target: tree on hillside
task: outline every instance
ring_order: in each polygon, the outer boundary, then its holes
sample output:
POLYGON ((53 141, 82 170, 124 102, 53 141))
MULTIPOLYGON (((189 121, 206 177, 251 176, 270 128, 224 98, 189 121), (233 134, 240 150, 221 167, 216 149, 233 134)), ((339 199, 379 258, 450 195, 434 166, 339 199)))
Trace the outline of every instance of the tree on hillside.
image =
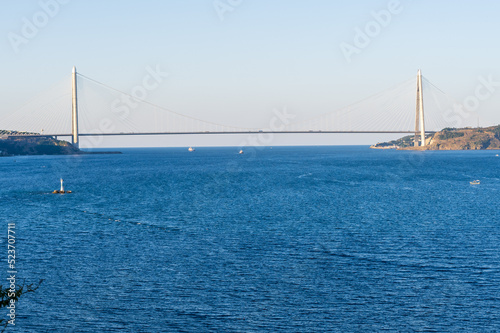
MULTIPOLYGON (((33 284, 17 286, 15 291, 11 291, 9 287, 4 288, 0 284, 0 308, 8 308, 12 302, 17 307, 18 300, 21 296, 27 293, 33 292, 37 290, 43 281, 44 280, 40 280, 37 284, 33 284)), ((0 321, 1 332, 4 332, 9 324, 8 319, 2 318, 0 321)))

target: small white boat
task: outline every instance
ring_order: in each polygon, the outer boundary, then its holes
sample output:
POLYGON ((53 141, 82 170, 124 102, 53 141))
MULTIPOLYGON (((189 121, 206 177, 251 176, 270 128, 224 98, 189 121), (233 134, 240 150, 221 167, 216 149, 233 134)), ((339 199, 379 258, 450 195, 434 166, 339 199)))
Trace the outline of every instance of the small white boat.
POLYGON ((480 184, 480 180, 473 180, 475 181, 471 181, 470 184, 473 185, 479 185, 480 184))
POLYGON ((188 150, 190 152, 192 152, 196 150, 192 147, 189 147, 188 150))
POLYGON ((243 154, 244 153, 242 149, 241 151, 240 149, 239 154, 243 154))

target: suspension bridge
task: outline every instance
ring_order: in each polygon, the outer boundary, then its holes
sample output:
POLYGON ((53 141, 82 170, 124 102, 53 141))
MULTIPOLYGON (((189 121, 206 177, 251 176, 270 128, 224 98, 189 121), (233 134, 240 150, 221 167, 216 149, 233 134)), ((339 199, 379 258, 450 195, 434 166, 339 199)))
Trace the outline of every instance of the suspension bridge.
POLYGON ((414 145, 426 145, 426 134, 433 133, 449 125, 443 115, 443 111, 458 103, 423 77, 419 69, 415 85, 414 78, 363 100, 338 110, 308 119, 284 123, 278 129, 252 128, 229 126, 187 116, 116 89, 79 73, 74 66, 71 78, 71 90, 67 81, 55 91, 63 90, 67 92, 55 97, 48 92, 1 120, 2 128, 15 130, 25 137, 70 137, 74 146, 79 147, 81 137, 102 136, 196 135, 257 134, 318 134, 347 133, 390 134, 397 133, 414 135, 414 145), (129 100, 128 109, 122 100, 129 100), (426 97, 424 113, 424 89, 426 97))

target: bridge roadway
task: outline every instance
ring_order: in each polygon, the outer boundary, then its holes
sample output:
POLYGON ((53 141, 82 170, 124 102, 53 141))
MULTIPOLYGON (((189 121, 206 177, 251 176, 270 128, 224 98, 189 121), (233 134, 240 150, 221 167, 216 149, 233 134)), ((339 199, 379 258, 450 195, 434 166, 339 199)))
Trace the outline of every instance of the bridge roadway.
MULTIPOLYGON (((141 133, 135 132, 105 133, 84 133, 78 134, 79 137, 94 136, 138 136, 161 135, 203 135, 240 134, 415 134, 415 131, 318 131, 314 130, 304 131, 283 131, 261 130, 255 130, 251 131, 215 131, 193 132, 145 132, 141 133)), ((73 134, 20 134, 18 135, 7 135, 10 137, 69 137, 73 134)), ((427 134, 433 134, 437 131, 426 131, 427 134)))

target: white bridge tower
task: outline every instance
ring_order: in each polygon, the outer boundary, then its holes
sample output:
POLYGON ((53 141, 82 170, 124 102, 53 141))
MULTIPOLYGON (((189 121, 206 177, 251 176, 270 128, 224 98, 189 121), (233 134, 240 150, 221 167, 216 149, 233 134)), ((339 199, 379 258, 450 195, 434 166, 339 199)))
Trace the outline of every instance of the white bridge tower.
POLYGON ((75 147, 79 147, 78 124, 78 117, 77 84, 77 76, 76 67, 73 67, 72 76, 72 143, 75 147))
POLYGON ((425 138, 425 130, 424 113, 423 98, 422 79, 421 70, 418 70, 417 79, 417 88, 416 107, 415 130, 414 145, 418 147, 418 136, 420 132, 421 147, 426 145, 425 138))

